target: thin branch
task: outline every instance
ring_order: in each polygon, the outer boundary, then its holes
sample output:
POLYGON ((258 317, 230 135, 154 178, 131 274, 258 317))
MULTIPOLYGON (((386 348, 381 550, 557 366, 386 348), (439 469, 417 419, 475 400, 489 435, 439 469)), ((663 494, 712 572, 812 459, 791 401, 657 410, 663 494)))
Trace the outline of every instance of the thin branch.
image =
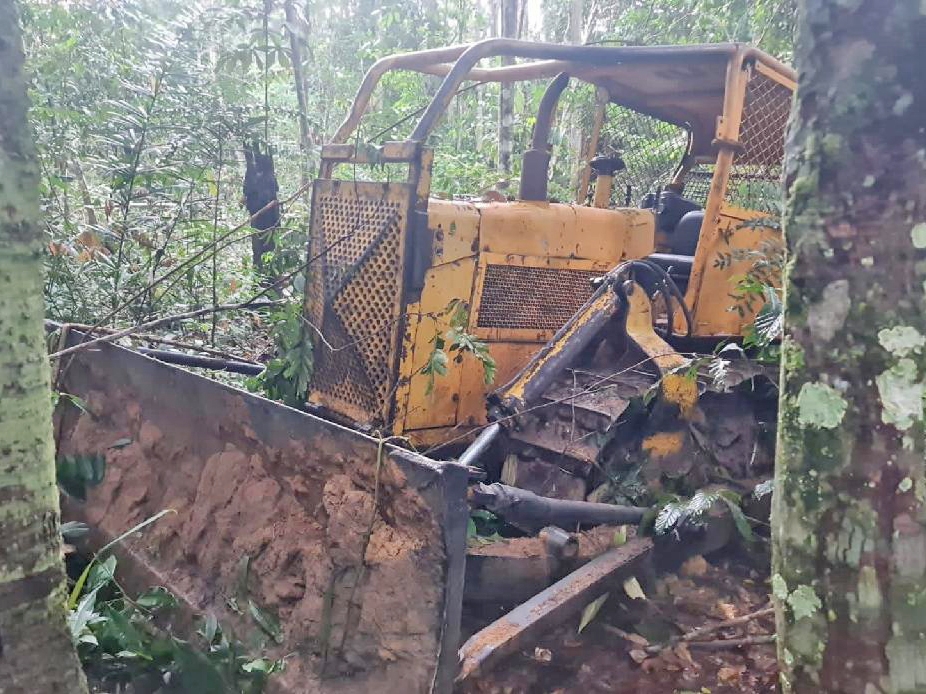
MULTIPOLYGON (((49 355, 49 358, 58 358, 97 345, 114 341, 170 322, 195 318, 221 311, 227 311, 268 307, 268 302, 261 302, 258 306, 251 300, 245 302, 212 306, 184 313, 171 315, 156 319, 102 336, 55 352, 49 355)), ((100 326, 93 326, 94 331, 100 326)), ((281 302, 272 302, 273 305, 281 302)))
POLYGON ((687 633, 681 637, 681 640, 688 642, 702 637, 715 632, 721 629, 742 625, 765 616, 774 615, 774 607, 768 606, 757 611, 711 625, 704 626, 687 633))
POLYGON ((760 635, 734 639, 706 641, 693 641, 688 643, 689 648, 696 647, 711 650, 720 650, 737 648, 763 644, 771 644, 776 642, 776 634, 770 634, 768 635, 760 635))
MULTIPOLYGON (((134 301, 170 278, 181 273, 200 262, 205 254, 212 250, 213 244, 209 243, 185 261, 141 289, 113 309, 96 323, 93 327, 100 327, 119 312, 130 305, 134 301)), ((273 200, 242 222, 217 239, 217 243, 221 244, 244 228, 249 226, 263 213, 280 205, 286 205, 298 198, 312 186, 311 182, 301 186, 298 190, 285 200, 281 201, 277 199, 273 200)))
MULTIPOLYGON (((645 649, 649 653, 654 654, 671 647, 681 642, 685 642, 690 646, 696 645, 704 647, 704 643, 710 644, 715 642, 709 641, 705 642, 697 640, 703 637, 714 633, 722 629, 743 625, 760 618, 774 614, 774 608, 769 605, 757 611, 710 625, 703 626, 686 633, 677 638, 671 639, 669 643, 661 646, 650 646, 645 649)), ((744 639, 721 640, 721 643, 731 643, 735 641, 743 641, 744 639)))
MULTIPOLYGON (((217 165, 215 183, 216 188, 214 200, 214 211, 212 233, 212 243, 213 245, 211 263, 211 283, 212 305, 218 305, 218 291, 217 287, 218 277, 218 271, 217 262, 218 252, 216 245, 218 234, 219 207, 220 199, 222 167, 221 163, 223 152, 223 141, 220 137, 218 141, 219 164, 217 165)), ((210 336, 210 343, 215 346, 217 326, 217 313, 213 313, 212 316, 210 336)))

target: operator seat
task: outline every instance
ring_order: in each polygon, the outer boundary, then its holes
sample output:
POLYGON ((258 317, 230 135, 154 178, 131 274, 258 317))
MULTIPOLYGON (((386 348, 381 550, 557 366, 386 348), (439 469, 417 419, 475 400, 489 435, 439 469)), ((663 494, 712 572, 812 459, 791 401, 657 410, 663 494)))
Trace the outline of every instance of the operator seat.
POLYGON ((669 236, 672 254, 683 256, 693 256, 696 249, 704 216, 704 212, 700 205, 683 197, 679 193, 669 190, 665 190, 660 193, 656 207, 657 223, 660 230, 669 236))
POLYGON ((647 259, 659 266, 668 273, 683 294, 686 291, 690 275, 704 217, 704 211, 698 204, 685 198, 673 191, 665 190, 660 193, 656 207, 657 224, 660 230, 668 235, 671 253, 652 253, 647 259))

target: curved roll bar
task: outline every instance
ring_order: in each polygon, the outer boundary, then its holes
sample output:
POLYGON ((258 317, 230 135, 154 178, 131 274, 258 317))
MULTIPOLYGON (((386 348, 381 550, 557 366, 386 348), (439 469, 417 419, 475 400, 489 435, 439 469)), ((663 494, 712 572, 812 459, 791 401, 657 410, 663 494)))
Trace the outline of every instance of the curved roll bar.
MULTIPOLYGON (((442 76, 444 80, 408 140, 421 142, 426 139, 464 80, 497 81, 514 81, 553 77, 576 63, 626 63, 638 60, 672 62, 696 49, 699 54, 731 57, 742 50, 738 44, 719 44, 711 46, 666 46, 634 47, 631 51, 625 47, 583 46, 541 43, 511 39, 495 38, 472 44, 389 56, 378 60, 366 73, 347 117, 340 125, 330 143, 345 143, 360 122, 375 87, 387 71, 404 69, 442 76), (532 59, 540 62, 497 68, 477 69, 476 65, 483 59, 501 56, 532 59)), ((794 74, 791 69, 756 50, 755 57, 777 70, 794 74)))

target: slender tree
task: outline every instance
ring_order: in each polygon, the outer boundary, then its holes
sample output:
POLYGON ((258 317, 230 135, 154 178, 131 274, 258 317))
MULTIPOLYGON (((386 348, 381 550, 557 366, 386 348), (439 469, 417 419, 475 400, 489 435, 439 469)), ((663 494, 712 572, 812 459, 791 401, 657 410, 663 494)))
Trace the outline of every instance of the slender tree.
POLYGON ((0 678, 0 692, 55 692, 68 693, 86 691, 86 684, 66 626, 65 585, 59 529, 59 503, 54 472, 49 374, 43 337, 42 238, 39 226, 38 174, 32 140, 26 122, 26 84, 22 73, 23 57, 16 6, 12 0, 0 0, 0 538, 0 678))
MULTIPOLYGON (((511 160, 514 143, 514 89, 512 83, 504 82, 500 84, 499 101, 498 158, 499 171, 504 177, 511 173, 511 160)), ((499 10, 500 34, 502 38, 518 38, 519 0, 500 0, 499 10)), ((502 65, 506 66, 514 64, 514 58, 506 56, 501 59, 502 65)))
POLYGON ((772 584, 777 606, 779 660, 785 692, 926 692, 926 427, 923 422, 926 379, 926 77, 921 53, 926 41, 926 8, 920 0, 802 0, 796 61, 800 75, 786 162, 787 203, 785 233, 790 254, 774 514, 774 565, 772 584))

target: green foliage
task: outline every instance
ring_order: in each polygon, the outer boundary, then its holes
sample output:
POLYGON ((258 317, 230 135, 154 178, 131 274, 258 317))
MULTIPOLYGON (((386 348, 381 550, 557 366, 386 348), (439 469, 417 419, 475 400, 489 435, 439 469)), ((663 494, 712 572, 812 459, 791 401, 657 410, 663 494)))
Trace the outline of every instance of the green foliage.
POLYGON ((87 489, 99 485, 104 479, 106 464, 105 454, 99 453, 95 454, 73 455, 65 455, 59 456, 56 462, 56 472, 58 484, 65 493, 82 501, 86 500, 87 489))
POLYGON ((87 413, 88 411, 86 403, 80 397, 67 393, 52 390, 51 394, 52 408, 57 407, 59 403, 65 402, 70 404, 77 408, 83 413, 87 413))
POLYGON ((165 588, 153 588, 131 601, 115 582, 117 560, 111 555, 106 560, 93 563, 76 605, 68 614, 68 626, 82 663, 90 678, 106 687, 145 683, 156 686, 166 684, 170 689, 195 694, 221 694, 225 693, 256 694, 263 691, 269 676, 283 668, 284 661, 249 657, 235 639, 221 628, 213 615, 207 615, 194 641, 181 639, 159 626, 177 605, 177 599, 165 588))
POLYGON ((774 489, 774 479, 769 479, 757 485, 753 490, 753 494, 756 499, 761 499, 767 495, 772 493, 774 489))
MULTIPOLYGON (((74 582, 68 600, 68 625, 83 666, 89 677, 105 686, 146 683, 186 692, 257 694, 263 690, 269 676, 283 668, 283 661, 249 657, 233 637, 224 634, 213 614, 206 615, 197 643, 179 638, 161 627, 178 604, 177 598, 165 587, 152 587, 133 600, 128 597, 116 581, 117 558, 108 553, 110 549, 172 511, 168 509, 151 516, 114 539, 94 555, 74 582)), ((250 615, 256 626, 279 644, 282 640, 278 622, 250 600, 250 615)), ((62 526, 63 532, 78 530, 62 526)))
POLYGON ((489 511, 481 509, 471 510, 467 528, 467 542, 469 546, 477 546, 483 544, 487 544, 501 540, 502 536, 498 533, 504 522, 489 511))
POLYGON ((718 502, 726 507, 741 537, 747 541, 752 541, 754 537, 749 520, 744 514, 740 505, 741 501, 739 495, 729 489, 700 489, 689 499, 675 497, 666 501, 660 506, 656 515, 653 528, 656 534, 662 535, 686 527, 692 528, 704 525, 708 513, 718 502))
POLYGON ((301 314, 302 305, 295 301, 277 312, 271 319, 272 327, 271 331, 275 344, 275 355, 262 373, 253 379, 249 379, 247 386, 252 390, 261 390, 268 398, 279 400, 293 407, 301 407, 305 402, 314 364, 312 343, 301 314))
POLYGON ((471 355, 483 367, 484 381, 487 385, 494 381, 496 372, 496 362, 489 352, 488 345, 467 331, 469 319, 469 309, 467 304, 459 299, 452 299, 441 316, 445 316, 450 327, 444 332, 437 330, 430 342, 433 346, 426 363, 420 370, 421 374, 428 376, 427 394, 432 393, 436 376, 446 375, 451 356, 456 364, 462 363, 466 354, 471 355))

